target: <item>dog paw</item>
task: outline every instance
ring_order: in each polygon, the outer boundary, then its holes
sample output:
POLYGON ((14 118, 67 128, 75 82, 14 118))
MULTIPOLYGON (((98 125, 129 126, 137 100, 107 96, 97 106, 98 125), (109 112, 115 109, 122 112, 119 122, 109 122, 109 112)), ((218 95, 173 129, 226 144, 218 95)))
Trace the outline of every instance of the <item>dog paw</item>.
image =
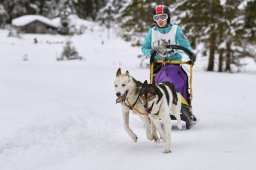
POLYGON ((132 140, 136 143, 138 139, 138 138, 139 137, 135 136, 131 138, 133 139, 132 140))
POLYGON ((169 149, 167 149, 162 152, 165 154, 171 153, 171 150, 169 149))
POLYGON ((160 140, 158 136, 157 135, 153 135, 153 139, 155 141, 153 142, 160 143, 160 140))
POLYGON ((152 134, 149 135, 148 133, 147 138, 148 140, 152 141, 154 138, 152 134))
POLYGON ((178 129, 182 129, 182 123, 178 123, 180 124, 177 124, 178 129))
POLYGON ((166 142, 166 138, 165 137, 161 137, 162 140, 165 144, 166 142))
POLYGON ((156 143, 160 143, 162 141, 158 138, 156 139, 154 139, 155 144, 156 143))

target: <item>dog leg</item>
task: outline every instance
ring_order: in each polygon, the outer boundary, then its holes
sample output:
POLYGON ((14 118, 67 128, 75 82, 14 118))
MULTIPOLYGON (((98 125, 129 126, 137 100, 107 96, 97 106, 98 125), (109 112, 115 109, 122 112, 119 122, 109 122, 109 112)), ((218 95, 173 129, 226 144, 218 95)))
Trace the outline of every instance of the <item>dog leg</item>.
POLYGON ((160 141, 160 140, 157 133, 155 125, 152 121, 151 119, 151 125, 150 123, 151 127, 151 131, 153 136, 154 141, 157 143, 161 142, 160 141))
POLYGON ((172 124, 171 119, 170 119, 168 110, 164 113, 166 114, 161 115, 160 119, 161 118, 163 120, 164 124, 165 140, 165 145, 163 154, 164 153, 170 153, 171 151, 171 132, 172 124))
POLYGON ((162 139, 165 140, 165 136, 162 128, 160 123, 159 118, 158 116, 150 115, 150 119, 151 119, 154 125, 152 126, 155 126, 157 131, 162 139))
MULTIPOLYGON (((173 113, 173 114, 175 117, 177 121, 177 127, 180 129, 182 129, 182 123, 180 115, 180 110, 179 112, 176 108, 174 112, 173 113)), ((177 107, 175 106, 174 106, 172 107, 177 107)))
POLYGON ((140 117, 144 122, 144 123, 146 130, 146 135, 148 140, 152 141, 153 139, 153 135, 152 135, 150 127, 151 127, 150 122, 150 120, 148 116, 140 115, 140 117))
POLYGON ((181 109, 181 97, 179 93, 178 98, 178 100, 177 105, 172 104, 171 106, 172 108, 171 107, 172 112, 175 117, 177 121, 177 127, 180 129, 182 129, 182 123, 180 115, 181 109))
POLYGON ((129 110, 125 109, 123 109, 123 115, 124 127, 129 136, 131 137, 134 142, 137 142, 138 138, 136 134, 130 129, 129 124, 129 110))

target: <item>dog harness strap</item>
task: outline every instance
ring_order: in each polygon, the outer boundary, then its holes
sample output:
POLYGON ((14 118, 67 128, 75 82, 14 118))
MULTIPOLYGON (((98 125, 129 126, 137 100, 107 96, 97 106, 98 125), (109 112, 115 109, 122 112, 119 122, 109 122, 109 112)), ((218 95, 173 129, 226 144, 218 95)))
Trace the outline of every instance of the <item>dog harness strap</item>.
POLYGON ((128 100, 129 99, 126 99, 127 103, 126 102, 124 103, 128 106, 130 110, 133 110, 138 113, 143 115, 147 115, 147 113, 140 112, 138 109, 134 108, 135 105, 132 107, 128 100))
MULTIPOLYGON (((139 90, 138 96, 135 101, 133 105, 128 104, 130 105, 127 106, 131 109, 129 110, 133 110, 133 109, 135 106, 138 100, 140 95, 140 91, 139 90)), ((127 101, 128 103, 128 98, 127 101)), ((137 82, 137 81, 136 80, 136 82, 137 82)))

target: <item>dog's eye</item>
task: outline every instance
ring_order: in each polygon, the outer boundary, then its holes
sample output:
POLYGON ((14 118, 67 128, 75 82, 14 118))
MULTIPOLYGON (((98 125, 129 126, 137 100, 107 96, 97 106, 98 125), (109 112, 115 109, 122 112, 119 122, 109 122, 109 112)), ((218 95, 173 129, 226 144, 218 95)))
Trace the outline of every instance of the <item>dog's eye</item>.
POLYGON ((117 85, 114 86, 117 87, 117 85))
POLYGON ((127 84, 122 84, 122 88, 123 87, 127 84))
POLYGON ((151 100, 154 98, 153 95, 149 94, 148 95, 148 99, 151 100))

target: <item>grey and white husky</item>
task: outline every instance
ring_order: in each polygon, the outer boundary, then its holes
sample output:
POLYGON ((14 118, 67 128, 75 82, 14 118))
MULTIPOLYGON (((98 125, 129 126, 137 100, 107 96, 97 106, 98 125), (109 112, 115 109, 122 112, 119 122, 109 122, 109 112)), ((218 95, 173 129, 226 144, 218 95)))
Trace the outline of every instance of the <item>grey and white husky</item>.
POLYGON ((177 125, 180 130, 182 126, 180 115, 181 107, 181 95, 176 92, 175 85, 169 82, 164 82, 156 86, 151 84, 149 84, 145 81, 140 92, 139 99, 143 105, 145 110, 150 118, 150 119, 155 126, 157 131, 162 139, 165 143, 164 149, 164 153, 170 153, 171 151, 171 130, 172 126, 171 122, 170 113, 174 115, 176 117, 177 121, 177 125), (161 120, 163 124, 163 128, 162 128, 160 120, 161 120))
POLYGON ((152 140, 160 140, 158 139, 156 131, 151 129, 151 126, 149 118, 147 112, 146 113, 142 103, 139 99, 139 95, 140 91, 142 88, 142 83, 136 80, 131 76, 130 76, 128 71, 126 71, 125 74, 121 74, 121 69, 119 68, 116 73, 115 85, 116 97, 117 95, 116 103, 121 103, 122 109, 123 119, 124 123, 124 127, 126 131, 134 142, 137 142, 138 137, 137 136, 131 129, 129 125, 129 115, 130 111, 140 116, 140 117, 144 122, 146 130, 146 133, 147 139, 152 140))

